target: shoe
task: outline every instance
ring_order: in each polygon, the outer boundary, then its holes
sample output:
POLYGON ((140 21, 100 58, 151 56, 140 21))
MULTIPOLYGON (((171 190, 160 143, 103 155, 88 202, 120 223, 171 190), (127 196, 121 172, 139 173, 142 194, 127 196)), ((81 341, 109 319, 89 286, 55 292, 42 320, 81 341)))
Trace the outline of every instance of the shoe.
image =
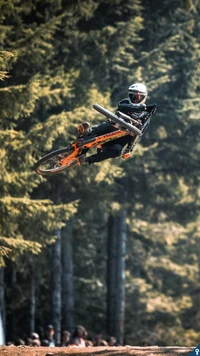
POLYGON ((80 123, 77 129, 77 138, 80 138, 87 135, 89 132, 90 128, 90 124, 87 122, 85 122, 81 124, 80 123))
POLYGON ((122 155, 123 160, 124 159, 128 159, 130 157, 131 153, 129 152, 124 152, 122 155))

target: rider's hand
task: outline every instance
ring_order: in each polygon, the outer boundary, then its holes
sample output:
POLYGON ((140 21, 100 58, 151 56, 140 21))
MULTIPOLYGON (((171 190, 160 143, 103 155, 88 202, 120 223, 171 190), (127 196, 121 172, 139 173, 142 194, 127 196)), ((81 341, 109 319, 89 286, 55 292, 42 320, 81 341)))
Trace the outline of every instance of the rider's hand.
POLYGON ((131 153, 130 152, 126 152, 122 154, 122 158, 124 159, 128 159, 130 157, 131 153))
POLYGON ((146 104, 140 104, 140 107, 141 111, 146 111, 146 104))
POLYGON ((154 114, 156 113, 157 109, 157 105, 155 102, 154 104, 148 105, 147 105, 146 109, 149 113, 154 114))

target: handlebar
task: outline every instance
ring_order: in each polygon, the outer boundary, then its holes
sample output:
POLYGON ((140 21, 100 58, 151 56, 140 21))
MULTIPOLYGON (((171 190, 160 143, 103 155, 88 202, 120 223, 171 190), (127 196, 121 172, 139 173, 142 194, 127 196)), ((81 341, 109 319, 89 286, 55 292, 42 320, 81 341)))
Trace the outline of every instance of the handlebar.
MULTIPOLYGON (((136 135, 140 136, 142 133, 143 132, 136 127, 131 124, 124 121, 123 118, 119 118, 119 117, 108 110, 102 107, 98 104, 94 104, 93 107, 96 110, 103 115, 107 117, 117 123, 124 128, 126 128, 130 133, 134 133, 136 135)), ((122 113, 119 113, 125 115, 130 121, 130 117, 122 113)), ((138 125, 138 122, 137 123, 138 125)))
POLYGON ((127 119, 131 121, 133 124, 137 125, 142 126, 142 124, 138 122, 138 121, 131 117, 119 111, 117 111, 119 114, 123 119, 127 119))

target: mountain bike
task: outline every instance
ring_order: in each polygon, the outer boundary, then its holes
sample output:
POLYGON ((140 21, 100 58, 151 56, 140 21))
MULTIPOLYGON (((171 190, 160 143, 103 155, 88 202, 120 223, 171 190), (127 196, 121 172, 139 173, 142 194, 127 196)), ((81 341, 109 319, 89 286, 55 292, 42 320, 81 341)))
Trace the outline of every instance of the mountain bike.
POLYGON ((88 135, 78 138, 68 146, 51 152, 47 154, 37 161, 34 168, 35 172, 40 175, 49 175, 56 174, 70 168, 80 165, 80 156, 85 154, 93 148, 101 148, 103 144, 116 139, 127 135, 138 136, 142 135, 142 125, 138 123, 138 121, 119 111, 118 110, 117 115, 97 104, 93 104, 93 108, 103 115, 109 119, 116 130, 102 135, 93 137, 88 135))

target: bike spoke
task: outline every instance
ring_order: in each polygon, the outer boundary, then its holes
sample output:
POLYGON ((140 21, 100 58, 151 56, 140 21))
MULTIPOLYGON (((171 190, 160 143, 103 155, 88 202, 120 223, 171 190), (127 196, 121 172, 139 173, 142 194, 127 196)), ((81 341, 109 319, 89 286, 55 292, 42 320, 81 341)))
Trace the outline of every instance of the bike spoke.
POLYGON ((50 158, 42 164, 41 165, 41 170, 46 172, 49 171, 55 171, 60 170, 60 168, 65 166, 66 167, 73 165, 77 160, 78 159, 73 159, 75 160, 69 162, 69 164, 63 165, 62 166, 62 161, 65 157, 65 155, 64 154, 60 154, 56 156, 50 158))
POLYGON ((62 166, 61 162, 61 158, 58 157, 60 156, 55 156, 51 158, 50 158, 45 162, 41 165, 41 169, 45 171, 51 170, 53 169, 60 168, 62 166))

